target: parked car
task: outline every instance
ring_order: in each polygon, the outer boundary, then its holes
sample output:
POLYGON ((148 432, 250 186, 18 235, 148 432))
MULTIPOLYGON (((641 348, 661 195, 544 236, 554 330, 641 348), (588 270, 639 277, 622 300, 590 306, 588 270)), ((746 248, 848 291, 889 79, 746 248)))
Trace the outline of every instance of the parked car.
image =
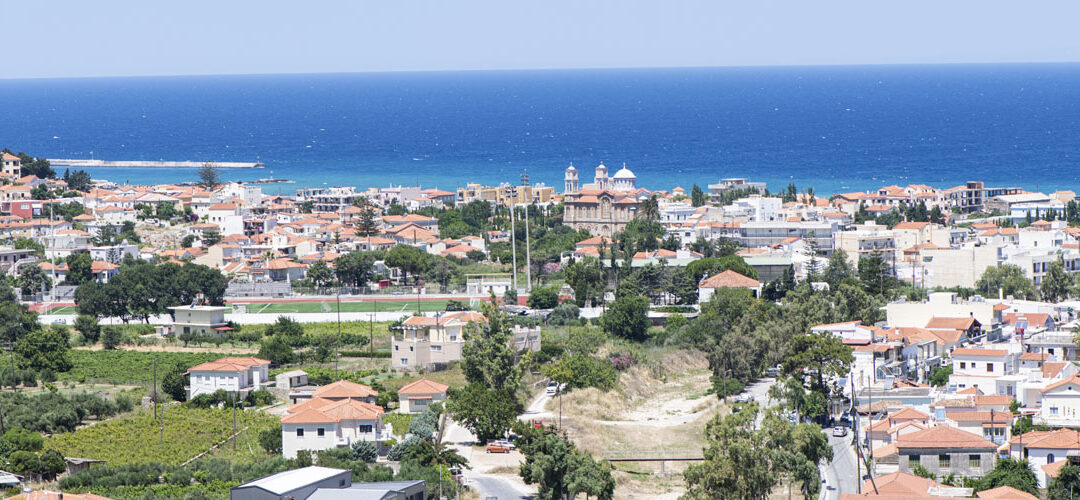
POLYGON ((546 385, 545 393, 550 396, 557 394, 560 385, 553 381, 546 385))
POLYGON ((510 450, 512 451, 516 449, 516 445, 513 444, 510 440, 506 439, 501 439, 494 441, 498 444, 505 446, 510 450))
POLYGON ((533 428, 538 429, 542 429, 543 427, 543 420, 541 419, 533 419, 532 424, 533 428))
POLYGON ((487 444, 486 449, 486 453, 510 453, 511 449, 508 446, 497 441, 492 441, 487 444))
POLYGON ((842 426, 836 426, 835 428, 834 426, 832 433, 833 437, 843 437, 847 435, 847 428, 842 426))

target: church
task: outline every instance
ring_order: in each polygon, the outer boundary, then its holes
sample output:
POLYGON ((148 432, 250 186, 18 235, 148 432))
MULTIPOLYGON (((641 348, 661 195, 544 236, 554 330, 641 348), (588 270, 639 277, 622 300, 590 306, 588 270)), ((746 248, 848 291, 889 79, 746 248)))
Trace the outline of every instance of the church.
POLYGON ((639 190, 636 185, 636 175, 624 165, 612 176, 608 177, 608 168, 602 163, 596 167, 593 182, 579 187, 578 171, 572 164, 565 170, 564 207, 564 223, 577 230, 584 229, 597 236, 611 236, 623 230, 628 222, 633 219, 639 204, 639 196, 645 190, 639 190))

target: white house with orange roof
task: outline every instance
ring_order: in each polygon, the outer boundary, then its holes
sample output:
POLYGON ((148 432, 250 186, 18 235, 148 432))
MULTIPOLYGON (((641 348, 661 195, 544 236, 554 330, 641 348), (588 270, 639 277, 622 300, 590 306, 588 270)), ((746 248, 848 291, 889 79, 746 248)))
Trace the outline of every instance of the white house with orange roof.
POLYGON ((487 317, 475 312, 468 311, 441 314, 434 316, 414 316, 407 319, 391 339, 391 368, 397 370, 405 370, 428 369, 461 359, 464 342, 464 329, 470 323, 487 323, 487 317))
POLYGON ((1074 429, 1062 428, 1049 431, 1032 431, 1012 437, 1009 441, 1008 453, 1011 457, 1019 459, 1026 459, 1033 467, 1041 487, 1045 487, 1050 477, 1047 472, 1052 473, 1063 464, 1059 464, 1057 468, 1047 467, 1080 455, 1080 432, 1074 429))
POLYGON ((4 152, 6 153, 0 153, 0 171, 7 176, 18 178, 22 176, 21 169, 21 161, 20 157, 4 152))
POLYGON ((369 386, 345 380, 340 380, 317 388, 312 394, 312 399, 324 399, 332 401, 339 401, 349 399, 368 403, 375 404, 379 393, 369 386))
POLYGON ((1036 420, 1047 425, 1076 428, 1080 427, 1080 376, 1074 375, 1050 384, 1041 390, 1041 405, 1036 420))
POLYGON ((285 458, 295 458, 303 450, 314 452, 340 447, 347 447, 358 441, 377 442, 388 438, 382 425, 383 408, 374 404, 354 399, 346 399, 334 400, 316 397, 307 402, 290 407, 287 414, 281 419, 282 431, 282 453, 285 458))
POLYGON ((222 235, 244 234, 244 227, 242 210, 236 203, 216 203, 208 207, 206 222, 217 225, 222 235))
POLYGON ((426 379, 421 379, 403 386, 398 390, 399 404, 399 411, 402 413, 420 413, 429 408, 431 404, 444 402, 447 397, 448 385, 426 379))
POLYGON ((760 296, 761 292, 761 284, 759 281, 741 274, 732 270, 727 270, 710 277, 702 279, 699 283, 699 303, 704 303, 709 300, 717 288, 738 288, 750 290, 754 297, 760 296))
POLYGON ((259 389, 270 380, 268 374, 270 361, 253 357, 226 357, 213 361, 207 362, 192 367, 188 370, 189 380, 187 391, 189 400, 201 394, 211 394, 219 390, 237 394, 242 398, 252 391, 259 389))

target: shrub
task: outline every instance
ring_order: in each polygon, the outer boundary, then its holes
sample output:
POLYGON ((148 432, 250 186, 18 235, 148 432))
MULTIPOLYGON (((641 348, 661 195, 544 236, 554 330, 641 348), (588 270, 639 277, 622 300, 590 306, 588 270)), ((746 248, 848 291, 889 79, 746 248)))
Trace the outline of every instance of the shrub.
POLYGON ((267 452, 273 454, 280 454, 282 450, 282 441, 283 441, 281 424, 259 432, 258 439, 260 446, 267 452))
POLYGON ((408 455, 416 445, 420 443, 421 439, 414 435, 415 436, 410 436, 404 440, 394 445, 389 451, 387 455, 387 459, 394 461, 400 461, 408 455))
POLYGON ((570 324, 577 321, 580 315, 580 309, 573 302, 565 302, 559 304, 553 308, 551 312, 547 317, 547 322, 549 325, 560 326, 570 324))
POLYGON ((527 306, 534 309, 552 309, 558 305, 558 295, 557 290, 553 287, 540 287, 532 290, 527 302, 527 306))
POLYGON ((367 441, 357 441, 352 444, 351 455, 351 459, 369 463, 373 463, 377 460, 378 454, 377 446, 373 442, 367 441))

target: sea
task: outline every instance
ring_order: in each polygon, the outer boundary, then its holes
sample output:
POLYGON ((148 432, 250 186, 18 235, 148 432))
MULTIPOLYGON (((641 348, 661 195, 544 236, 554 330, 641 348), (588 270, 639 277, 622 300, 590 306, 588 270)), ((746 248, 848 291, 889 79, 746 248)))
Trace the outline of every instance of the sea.
MULTIPOLYGON (((263 192, 288 194, 303 186, 373 186, 412 185, 449 190, 468 183, 519 183, 522 174, 562 191, 563 170, 573 162, 588 183, 596 166, 603 161, 612 173, 624 164, 637 175, 638 186, 652 189, 703 186, 731 176, 766 182, 771 190, 813 187, 817 194, 867 190, 886 185, 919 183, 945 188, 973 180, 1045 191, 1080 188, 1080 65, 1073 64, 970 65, 726 68, 437 72, 0 80, 0 146, 42 157, 118 160, 261 161, 264 169, 222 171, 225 180, 288 179, 294 183, 265 185, 263 192)), ((92 176, 120 183, 142 184, 196 180, 196 169, 109 169, 89 169, 92 176)))

